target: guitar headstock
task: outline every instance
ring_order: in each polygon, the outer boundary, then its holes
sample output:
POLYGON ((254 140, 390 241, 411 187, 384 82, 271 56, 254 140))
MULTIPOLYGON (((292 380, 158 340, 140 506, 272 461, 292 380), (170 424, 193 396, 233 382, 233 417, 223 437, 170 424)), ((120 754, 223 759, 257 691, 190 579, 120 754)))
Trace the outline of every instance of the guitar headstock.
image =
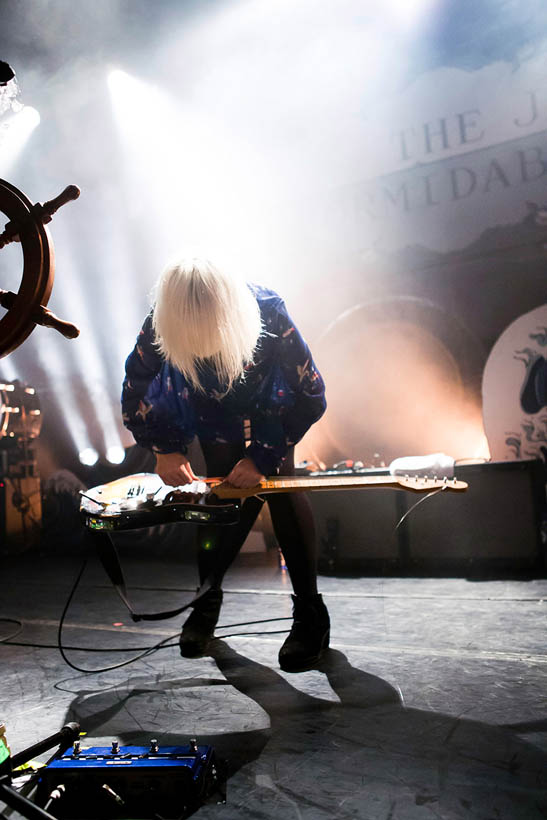
POLYGON ((468 484, 455 478, 440 478, 424 476, 410 476, 395 476, 395 478, 401 488, 415 492, 430 492, 436 490, 442 490, 460 492, 467 490, 468 484))

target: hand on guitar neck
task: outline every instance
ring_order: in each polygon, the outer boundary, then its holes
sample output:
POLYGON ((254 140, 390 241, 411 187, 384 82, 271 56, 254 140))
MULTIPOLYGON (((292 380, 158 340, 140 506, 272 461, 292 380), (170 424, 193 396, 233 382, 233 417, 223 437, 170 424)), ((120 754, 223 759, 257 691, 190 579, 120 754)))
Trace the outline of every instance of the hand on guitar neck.
POLYGON ((265 480, 265 476, 259 471, 253 461, 249 458, 244 458, 237 462, 229 474, 225 477, 225 482, 230 485, 239 489, 245 489, 255 487, 265 480))

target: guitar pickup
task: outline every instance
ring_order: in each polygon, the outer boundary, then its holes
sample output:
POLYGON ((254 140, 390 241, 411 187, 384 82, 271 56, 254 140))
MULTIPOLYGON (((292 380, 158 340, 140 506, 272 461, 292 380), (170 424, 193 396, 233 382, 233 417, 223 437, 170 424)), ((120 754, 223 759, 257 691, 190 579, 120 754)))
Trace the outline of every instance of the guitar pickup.
POLYGON ((89 529, 96 530, 110 530, 117 529, 113 521, 107 518, 102 519, 100 518, 88 516, 86 520, 87 525, 89 529))
POLYGON ((213 520, 213 516, 210 511, 204 510, 187 509, 181 511, 181 518, 186 521, 202 523, 206 522, 210 522, 213 520))

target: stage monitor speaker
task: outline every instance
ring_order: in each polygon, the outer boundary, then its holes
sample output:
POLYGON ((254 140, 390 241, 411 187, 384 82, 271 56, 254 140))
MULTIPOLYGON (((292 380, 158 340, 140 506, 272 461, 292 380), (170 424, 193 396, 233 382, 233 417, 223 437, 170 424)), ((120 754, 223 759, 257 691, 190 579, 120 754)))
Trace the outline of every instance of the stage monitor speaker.
POLYGON ((21 552, 37 544, 40 537, 41 529, 42 509, 40 479, 36 476, 29 477, 0 477, 0 553, 6 555, 21 552))
MULTIPOLYGON (((364 566, 370 571, 391 572, 400 566, 399 538, 396 525, 407 509, 405 500, 406 492, 399 492, 392 489, 365 489, 361 490, 332 490, 308 493, 316 524, 319 552, 319 570, 326 573, 358 569, 364 566)), ((366 476, 388 475, 388 470, 366 470, 359 473, 366 476)), ((339 475, 348 475, 345 471, 339 475)))
MULTIPOLYGON (((535 460, 462 465, 456 467, 456 478, 468 482, 470 488, 464 493, 443 492, 425 500, 409 513, 397 530, 397 522, 421 498, 414 493, 388 490, 334 491, 310 493, 318 534, 320 571, 326 573, 363 572, 367 574, 441 575, 465 575, 484 572, 529 571, 544 573, 545 559, 540 536, 541 520, 545 510, 545 464, 535 460)), ((376 475, 381 471, 365 471, 376 475)))
POLYGON ((545 567, 540 535, 542 517, 545 505, 545 465, 540 460, 461 465, 456 467, 456 477, 468 483, 469 489, 455 498, 455 494, 443 493, 441 497, 433 498, 407 517, 403 534, 408 546, 408 564, 410 568, 434 566, 447 569, 540 570, 545 567))

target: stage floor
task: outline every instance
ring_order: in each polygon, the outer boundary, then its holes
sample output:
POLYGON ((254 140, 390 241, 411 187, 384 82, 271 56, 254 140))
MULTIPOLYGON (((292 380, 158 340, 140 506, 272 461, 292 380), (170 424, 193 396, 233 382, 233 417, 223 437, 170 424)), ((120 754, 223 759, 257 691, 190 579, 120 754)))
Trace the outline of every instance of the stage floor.
MULTIPOLYGON (((176 646, 163 649, 118 670, 83 674, 66 665, 56 648, 2 645, 2 684, 0 718, 7 724, 7 736, 14 754, 75 719, 86 733, 81 745, 144 744, 157 737, 160 745, 185 744, 191 736, 212 747, 228 763, 227 804, 202 806, 195 815, 203 819, 234 820, 239 818, 414 820, 469 818, 480 820, 530 820, 547 817, 547 655, 545 643, 547 580, 472 581, 457 579, 320 577, 320 587, 332 617, 331 648, 317 670, 291 675, 279 671, 277 656, 289 620, 216 630, 221 635, 235 631, 250 633, 214 642, 212 656, 196 660, 181 659, 176 646)), ((58 620, 82 560, 77 550, 73 555, 36 552, 3 560, 0 615, 21 620, 25 626, 15 641, 56 646, 58 620)), ((68 646, 93 648, 148 647, 171 635, 176 639, 181 619, 133 624, 96 561, 90 561, 68 613, 63 639, 68 646)), ((226 578, 222 625, 291 616, 290 583, 271 552, 256 558, 243 554, 226 578)), ((154 610, 173 608, 196 587, 195 569, 160 550, 154 555, 123 548, 122 557, 136 608, 154 610)), ((68 651, 74 664, 93 670, 123 661, 132 653, 68 651)), ((12 624, 0 623, 2 637, 12 632, 12 624)))

